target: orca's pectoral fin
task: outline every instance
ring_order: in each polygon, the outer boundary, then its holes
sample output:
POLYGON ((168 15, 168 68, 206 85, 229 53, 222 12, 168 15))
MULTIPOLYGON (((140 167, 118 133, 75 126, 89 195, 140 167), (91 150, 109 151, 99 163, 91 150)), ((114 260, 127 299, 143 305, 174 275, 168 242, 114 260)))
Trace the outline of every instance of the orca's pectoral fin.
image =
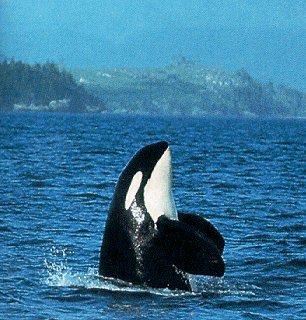
POLYGON ((197 230, 201 235, 206 237, 208 238, 215 244, 219 251, 221 255, 222 255, 225 243, 223 236, 221 234, 216 228, 213 224, 204 218, 198 215, 192 214, 187 214, 182 212, 178 212, 178 217, 179 221, 183 222, 191 226, 197 230))
POLYGON ((200 235, 198 231, 192 226, 184 222, 171 220, 162 215, 157 222, 157 228, 158 232, 153 245, 158 247, 162 254, 167 256, 168 261, 182 271, 193 274, 217 276, 224 276, 225 267, 224 262, 217 247, 210 239, 200 235))

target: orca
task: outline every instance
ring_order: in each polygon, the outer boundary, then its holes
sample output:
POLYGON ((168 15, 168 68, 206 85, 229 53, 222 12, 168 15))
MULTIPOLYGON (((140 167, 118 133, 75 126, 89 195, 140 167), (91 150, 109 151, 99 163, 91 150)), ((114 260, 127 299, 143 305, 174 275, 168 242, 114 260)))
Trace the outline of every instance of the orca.
POLYGON ((172 290, 192 291, 189 279, 189 274, 204 275, 223 277, 225 270, 225 266, 222 255, 225 242, 223 237, 213 224, 201 216, 193 214, 177 211, 172 192, 172 170, 170 149, 166 140, 145 146, 139 150, 132 158, 123 170, 118 179, 106 222, 100 253, 99 274, 104 277, 119 279, 133 284, 149 286, 155 288, 168 288, 172 290))

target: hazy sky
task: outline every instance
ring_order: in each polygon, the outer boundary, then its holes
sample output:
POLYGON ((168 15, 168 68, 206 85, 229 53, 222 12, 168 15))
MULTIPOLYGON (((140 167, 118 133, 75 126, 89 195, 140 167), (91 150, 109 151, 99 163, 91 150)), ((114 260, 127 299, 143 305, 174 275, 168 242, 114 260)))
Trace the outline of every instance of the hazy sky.
POLYGON ((229 71, 245 68, 254 77, 259 80, 286 84, 306 91, 306 0, 40 0, 0 0, 0 41, 1 57, 20 59, 27 62, 46 62, 47 60, 63 64, 67 67, 128 67, 163 66, 171 62, 172 57, 182 55, 210 66, 219 67, 229 71))

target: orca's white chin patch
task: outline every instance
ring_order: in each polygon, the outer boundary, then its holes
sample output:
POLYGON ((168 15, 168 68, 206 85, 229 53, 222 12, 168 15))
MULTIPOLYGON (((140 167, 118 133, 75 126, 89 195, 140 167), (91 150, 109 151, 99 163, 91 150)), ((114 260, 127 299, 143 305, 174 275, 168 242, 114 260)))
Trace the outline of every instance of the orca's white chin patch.
POLYGON ((178 220, 176 206, 173 198, 172 189, 172 173, 171 156, 169 146, 156 164, 151 174, 151 176, 144 188, 144 202, 148 212, 152 218, 155 223, 161 215, 164 215, 170 219, 174 220, 178 220))

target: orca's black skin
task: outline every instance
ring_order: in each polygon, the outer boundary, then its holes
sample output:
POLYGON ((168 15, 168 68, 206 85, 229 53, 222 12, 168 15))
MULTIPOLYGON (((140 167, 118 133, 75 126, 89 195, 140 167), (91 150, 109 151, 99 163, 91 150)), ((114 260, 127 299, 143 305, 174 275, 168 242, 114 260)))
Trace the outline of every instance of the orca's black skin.
POLYGON ((178 213, 178 217, 179 221, 184 222, 195 228, 200 234, 204 235, 210 239, 215 244, 219 251, 222 256, 222 254, 224 249, 225 243, 223 236, 220 233, 214 226, 211 222, 198 215, 188 213, 188 214, 179 211, 178 213))
POLYGON ((221 256, 224 246, 224 239, 217 229, 207 220, 197 215, 178 212, 178 220, 171 220, 162 214, 155 223, 145 205, 144 194, 144 189, 156 165, 168 147, 168 143, 163 141, 145 147, 138 151, 123 170, 118 180, 106 223, 100 255, 99 274, 103 276, 120 279, 131 283, 147 285, 151 287, 185 290, 191 291, 187 273, 220 277, 224 275, 225 266, 221 256), (134 175, 140 171, 143 175, 140 185, 135 197, 137 213, 142 219, 136 219, 131 208, 125 209, 125 199, 134 175))
POLYGON ((171 289, 177 289, 190 291, 191 287, 185 273, 216 276, 220 277, 224 275, 225 267, 223 260, 218 249, 213 240, 202 233, 192 226, 184 222, 180 221, 171 220, 162 215, 157 222, 157 228, 158 232, 151 242, 145 253, 145 262, 147 258, 146 283, 152 287, 167 287, 171 289))
POLYGON ((145 271, 146 267, 143 264, 142 258, 145 250, 152 239, 156 232, 153 221, 143 204, 143 192, 145 185, 151 174, 156 164, 168 147, 168 143, 163 141, 146 146, 138 151, 123 170, 118 180, 107 219, 105 229, 100 255, 99 274, 107 277, 118 278, 130 282, 138 284, 145 282, 145 271), (130 210, 126 210, 124 205, 126 196, 132 179, 139 170, 143 173, 142 183, 136 196, 136 200, 143 216, 143 221, 140 225, 133 217, 130 210))

